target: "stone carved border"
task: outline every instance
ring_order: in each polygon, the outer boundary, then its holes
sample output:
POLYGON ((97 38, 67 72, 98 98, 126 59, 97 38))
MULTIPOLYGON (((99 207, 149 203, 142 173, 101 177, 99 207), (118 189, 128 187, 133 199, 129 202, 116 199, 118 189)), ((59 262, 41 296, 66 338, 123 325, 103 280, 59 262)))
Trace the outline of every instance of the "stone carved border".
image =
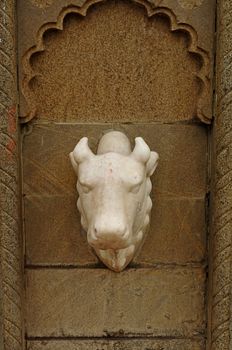
MULTIPOLYGON (((197 105, 197 117, 203 122, 210 125, 211 119, 211 112, 207 111, 211 96, 210 81, 210 67, 208 54, 198 46, 198 37, 196 31, 189 25, 185 23, 178 23, 175 15, 169 8, 163 7, 154 7, 146 0, 130 0, 133 2, 145 7, 148 17, 152 17, 161 14, 166 15, 170 21, 170 29, 172 32, 179 31, 185 32, 190 39, 188 45, 188 52, 196 54, 201 58, 202 66, 199 72, 196 76, 201 84, 201 91, 197 105)), ((30 109, 28 115, 21 118, 22 123, 28 122, 36 116, 36 104, 34 101, 33 94, 30 90, 30 82, 36 75, 33 71, 30 63, 30 59, 32 55, 38 52, 44 51, 45 49, 43 41, 43 37, 46 32, 51 29, 63 30, 63 26, 64 18, 70 13, 76 13, 84 17, 87 15, 88 9, 93 5, 102 2, 106 0, 87 0, 82 7, 73 6, 69 6, 63 9, 57 18, 57 22, 44 24, 39 30, 37 34, 37 44, 28 50, 24 56, 22 64, 25 75, 22 84, 22 91, 30 109)))
POLYGON ((208 349, 213 350, 228 350, 232 349, 232 59, 232 0, 220 0, 217 5, 218 9, 217 27, 216 78, 216 89, 217 95, 216 118, 213 137, 214 147, 214 168, 212 208, 211 229, 211 255, 210 284, 209 307, 209 336, 208 349))
POLYGON ((15 16, 15 0, 9 0, 5 1, 0 1, 0 88, 0 350, 23 350, 22 298, 23 289, 22 286, 23 282, 21 266, 23 262, 21 251, 22 246, 20 236, 19 205, 18 146, 17 109, 17 67, 15 41, 15 29, 16 25, 15 16))
MULTIPOLYGON (((20 241, 18 214, 19 199, 18 191, 17 113, 17 106, 15 36, 15 0, 8 0, 0 3, 0 16, 2 33, 0 43, 0 173, 0 321, 0 350, 24 350, 23 342, 22 301, 22 283, 20 241)), ((214 155, 215 161, 213 188, 211 237, 212 241, 211 286, 209 296, 209 333, 208 350, 232 350, 232 344, 232 76, 231 71, 232 33, 232 0, 219 0, 218 5, 218 36, 217 59, 217 105, 214 140, 214 155)))

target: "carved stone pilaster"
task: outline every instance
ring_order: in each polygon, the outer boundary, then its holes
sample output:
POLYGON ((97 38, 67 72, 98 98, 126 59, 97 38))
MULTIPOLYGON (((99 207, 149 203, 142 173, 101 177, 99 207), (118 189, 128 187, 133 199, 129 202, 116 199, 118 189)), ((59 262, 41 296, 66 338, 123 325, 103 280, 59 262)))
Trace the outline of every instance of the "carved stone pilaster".
POLYGON ((18 173, 17 126, 17 70, 15 42, 15 7, 16 5, 14 0, 9 0, 5 1, 0 1, 0 21, 1 25, 0 30, 0 82, 0 305, 0 350, 22 350, 23 346, 22 327, 22 282, 21 265, 22 261, 20 252, 21 246, 21 242, 19 228, 19 197, 18 193, 19 179, 18 173))
POLYGON ((217 102, 216 117, 214 139, 214 153, 215 163, 213 205, 212 236, 213 241, 212 268, 211 318, 211 332, 210 350, 228 350, 232 348, 232 313, 231 309, 232 305, 232 2, 229 0, 220 0, 218 3, 218 27, 217 50, 217 102))

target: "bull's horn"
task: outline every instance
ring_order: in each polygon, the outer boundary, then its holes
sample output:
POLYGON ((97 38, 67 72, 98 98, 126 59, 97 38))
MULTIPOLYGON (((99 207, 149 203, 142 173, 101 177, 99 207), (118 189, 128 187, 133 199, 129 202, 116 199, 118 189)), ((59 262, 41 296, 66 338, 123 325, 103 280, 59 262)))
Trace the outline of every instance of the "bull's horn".
POLYGON ((94 155, 90 148, 89 149, 88 143, 88 139, 87 137, 83 137, 78 143, 74 149, 73 154, 73 156, 77 164, 78 164, 84 161, 85 160, 92 158, 94 155))
POLYGON ((133 151, 131 154, 132 157, 137 160, 141 162, 146 163, 148 160, 150 156, 151 151, 150 150, 148 146, 143 139, 144 138, 138 137, 136 137, 135 140, 135 146, 133 151))

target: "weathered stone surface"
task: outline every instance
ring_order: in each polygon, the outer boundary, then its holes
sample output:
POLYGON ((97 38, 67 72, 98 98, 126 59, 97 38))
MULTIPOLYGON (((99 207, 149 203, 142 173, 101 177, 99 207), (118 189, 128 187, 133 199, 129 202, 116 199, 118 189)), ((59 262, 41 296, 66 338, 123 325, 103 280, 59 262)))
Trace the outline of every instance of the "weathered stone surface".
POLYGON ((32 132, 24 139, 23 147, 24 195, 40 195, 73 194, 76 186, 76 178, 70 163, 69 154, 73 149, 79 139, 84 136, 88 136, 90 145, 93 151, 96 151, 96 146, 103 132, 111 129, 124 131, 129 137, 134 145, 134 137, 141 136, 147 142, 150 148, 156 150, 160 156, 159 164, 156 172, 153 178, 153 192, 154 196, 158 195, 174 197, 205 197, 207 181, 207 163, 208 159, 207 138, 207 132, 204 127, 195 125, 143 124, 122 126, 115 124, 103 125, 105 124, 90 124, 92 125, 79 124, 69 125, 71 124, 54 125, 44 124, 42 125, 35 125, 32 132))
POLYGON ((151 219, 150 229, 143 247, 139 255, 135 260, 138 263, 150 264, 163 263, 176 263, 183 264, 193 262, 200 262, 205 259, 206 236, 205 213, 205 201, 200 199, 193 200, 185 199, 177 199, 169 198, 161 199, 157 196, 154 200, 154 206, 151 219))
POLYGON ((144 340, 78 340, 70 340, 62 341, 64 340, 52 341, 27 341, 27 350, 201 350, 205 349, 203 340, 151 340, 142 339, 144 340))
MULTIPOLYGON (((187 0, 174 0, 162 0, 162 5, 160 0, 143 1, 143 5, 152 8, 160 8, 164 9, 165 14, 174 18, 173 30, 176 28, 176 23, 181 26, 184 24, 184 31, 187 30, 192 38, 191 43, 193 51, 197 50, 204 62, 203 75, 206 79, 201 83, 206 87, 198 111, 201 110, 199 114, 207 115, 207 118, 211 118, 210 97, 210 85, 207 81, 210 75, 210 66, 213 67, 214 18, 215 0, 187 0)), ((85 8, 94 3, 93 1, 87 3, 83 0, 72 0, 71 5, 69 0, 21 0, 17 2, 18 6, 19 24, 19 57, 21 58, 31 48, 38 44, 38 30, 45 24, 56 23, 60 13, 61 9, 65 9, 69 5, 75 6, 79 9, 80 7, 84 8, 83 14, 85 15, 85 8)), ((105 17, 99 22, 107 27, 108 38, 114 29, 112 25, 115 22, 114 17, 109 26, 105 17)), ((121 23, 119 21, 120 29, 116 31, 110 41, 115 43, 115 38, 124 31, 125 23, 123 17, 121 23)), ((21 115, 25 116, 26 111, 23 96, 21 96, 21 115)), ((123 0, 124 5, 128 4, 132 9, 137 7, 137 0, 126 3, 123 0)), ((20 63, 19 70, 21 78, 22 76, 22 65, 20 63)), ((104 44, 104 40, 99 37, 100 45, 104 44)), ((119 3, 115 2, 113 6, 117 7, 119 3)), ((130 33, 134 27, 130 24, 130 33)), ((127 16, 128 25, 131 17, 127 16)), ((90 60, 89 66, 94 66, 90 60)), ((27 93, 27 98, 32 103, 30 98, 27 93)), ((144 86, 140 93, 143 95, 144 86)), ((141 54, 142 50, 137 56, 137 59, 141 54)), ((70 48, 69 42, 66 48, 70 48)), ((102 7, 98 4, 96 8, 102 7)), ((149 53, 146 57, 152 56, 149 53)), ((131 59, 130 65, 134 62, 131 59)), ((109 6, 109 1, 105 6, 109 6)), ((165 78, 165 74, 160 74, 165 78)), ((88 11, 87 17, 90 16, 88 11)), ((125 35, 128 36, 128 31, 125 35)), ((98 21, 96 29, 99 23, 98 21)))
POLYGON ((52 5, 54 1, 55 0, 30 0, 32 4, 40 8, 46 8, 52 5))
POLYGON ((204 0, 178 0, 179 4, 185 9, 189 9, 191 10, 200 6, 201 6, 204 0))
MULTIPOLYGON (((150 0, 147 2, 157 7, 161 6, 166 7, 172 11, 176 15, 178 22, 188 24, 196 30, 198 34, 199 45, 213 56, 213 51, 215 11, 215 0, 150 0)), ((17 0, 18 10, 19 24, 20 56, 21 56, 31 47, 35 44, 36 38, 36 34, 40 27, 45 23, 55 22, 61 9, 70 4, 70 0, 17 0)), ((72 0, 71 4, 81 7, 85 2, 85 0, 72 0)), ((136 1, 131 1, 132 5, 136 1)))
POLYGON ((29 337, 92 336, 138 336, 143 335, 177 337, 190 337, 204 333, 205 327, 204 319, 205 315, 204 302, 204 272, 200 269, 186 269, 182 268, 172 269, 164 269, 157 270, 151 269, 127 270, 119 274, 103 269, 88 270, 64 269, 28 270, 26 279, 27 293, 27 333, 29 337))
POLYGON ((90 249, 87 243, 86 235, 80 224, 80 217, 76 205, 76 199, 73 195, 68 197, 62 196, 28 196, 25 200, 25 227, 26 249, 27 264, 49 265, 53 264, 62 265, 60 264, 83 265, 96 264, 98 260, 90 249))
MULTIPOLYGON (((23 92, 29 106, 29 111, 35 113, 41 119, 60 121, 123 121, 160 120, 170 121, 194 119, 198 115, 202 120, 211 118, 210 97, 210 86, 208 82, 210 67, 208 57, 199 49, 198 36, 192 27, 178 25, 175 18, 169 10, 164 10, 164 16, 155 15, 149 18, 145 6, 149 7, 149 17, 152 9, 148 2, 144 2, 144 8, 132 2, 120 1, 108 1, 91 6, 85 19, 79 15, 69 14, 62 23, 48 25, 49 30, 44 34, 43 42, 40 41, 41 33, 36 35, 37 39, 32 45, 38 47, 27 52, 23 60, 23 65, 25 76, 22 86, 23 92)), ((50 6, 46 11, 48 24, 52 22, 48 13, 54 6, 50 6)), ((22 98, 21 103, 21 115, 25 115, 22 98)), ((26 11, 22 5, 25 17, 26 12, 33 13, 29 6, 26 11)), ((22 35, 19 46, 24 46, 23 39, 22 35)), ((33 20, 33 31, 36 26, 33 20)), ((56 13, 58 9, 56 4, 56 13)))
POLYGON ((232 120, 231 116, 232 110, 232 78, 231 74, 232 26, 232 2, 228 0, 223 0, 218 2, 217 57, 217 99, 216 120, 214 130, 214 166, 213 199, 212 203, 213 207, 212 223, 211 228, 212 235, 211 266, 211 285, 209 305, 209 342, 208 347, 212 350, 228 350, 232 348, 232 120))
POLYGON ((16 2, 12 0, 7 1, 0 1, 0 350, 22 350, 23 346, 22 301, 21 246, 19 216, 19 190, 18 185, 19 181, 18 170, 18 153, 17 142, 18 138, 17 117, 17 76, 15 32, 16 25, 15 20, 15 12, 16 2))
MULTIPOLYGON (((54 126, 42 125, 36 125, 30 135, 25 137, 23 153, 24 161, 24 193, 26 246, 27 264, 63 264, 86 265, 97 262, 96 258, 88 249, 85 237, 80 228, 80 220, 76 205, 76 179, 68 157, 69 153, 80 138, 85 135, 90 136, 90 143, 94 149, 103 131, 110 127, 99 125, 90 126, 78 125, 58 125, 54 126)), ((207 137, 204 128, 197 126, 143 125, 141 126, 127 126, 123 129, 133 140, 135 136, 143 136, 151 148, 158 151, 160 155, 160 161, 155 175, 153 179, 153 198, 152 221, 147 241, 136 262, 149 264, 164 263, 177 263, 198 262, 204 259, 205 249, 205 218, 204 199, 206 188, 206 167, 207 137)))
MULTIPOLYGON (((27 264, 38 265, 59 265, 63 264, 76 265, 83 265, 96 264, 98 260, 88 246, 86 236, 80 224, 80 217, 76 207, 76 198, 73 196, 64 196, 27 196, 25 199, 25 228, 27 264)), ((165 198, 157 197, 154 200, 154 204, 149 232, 144 245, 140 253, 135 260, 136 263, 145 264, 170 263, 178 263, 183 264, 193 262, 201 262, 205 257, 206 234, 205 221, 205 200, 165 198)))

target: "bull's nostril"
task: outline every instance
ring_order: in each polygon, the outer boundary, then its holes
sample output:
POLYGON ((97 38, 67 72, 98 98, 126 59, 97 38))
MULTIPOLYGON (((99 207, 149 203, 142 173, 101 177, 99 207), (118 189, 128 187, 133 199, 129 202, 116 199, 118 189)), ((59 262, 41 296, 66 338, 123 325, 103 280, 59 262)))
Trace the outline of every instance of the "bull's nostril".
POLYGON ((109 242, 112 240, 116 242, 116 241, 127 240, 129 236, 129 230, 127 226, 126 225, 122 225, 118 223, 110 223, 107 225, 93 225, 92 232, 92 236, 93 236, 98 240, 109 242))
POLYGON ((94 226, 92 233, 95 238, 96 241, 99 237, 100 233, 99 229, 98 229, 95 227, 94 226))
POLYGON ((125 239, 129 237, 129 230, 126 229, 124 232, 122 237, 124 238, 122 239, 125 239))

